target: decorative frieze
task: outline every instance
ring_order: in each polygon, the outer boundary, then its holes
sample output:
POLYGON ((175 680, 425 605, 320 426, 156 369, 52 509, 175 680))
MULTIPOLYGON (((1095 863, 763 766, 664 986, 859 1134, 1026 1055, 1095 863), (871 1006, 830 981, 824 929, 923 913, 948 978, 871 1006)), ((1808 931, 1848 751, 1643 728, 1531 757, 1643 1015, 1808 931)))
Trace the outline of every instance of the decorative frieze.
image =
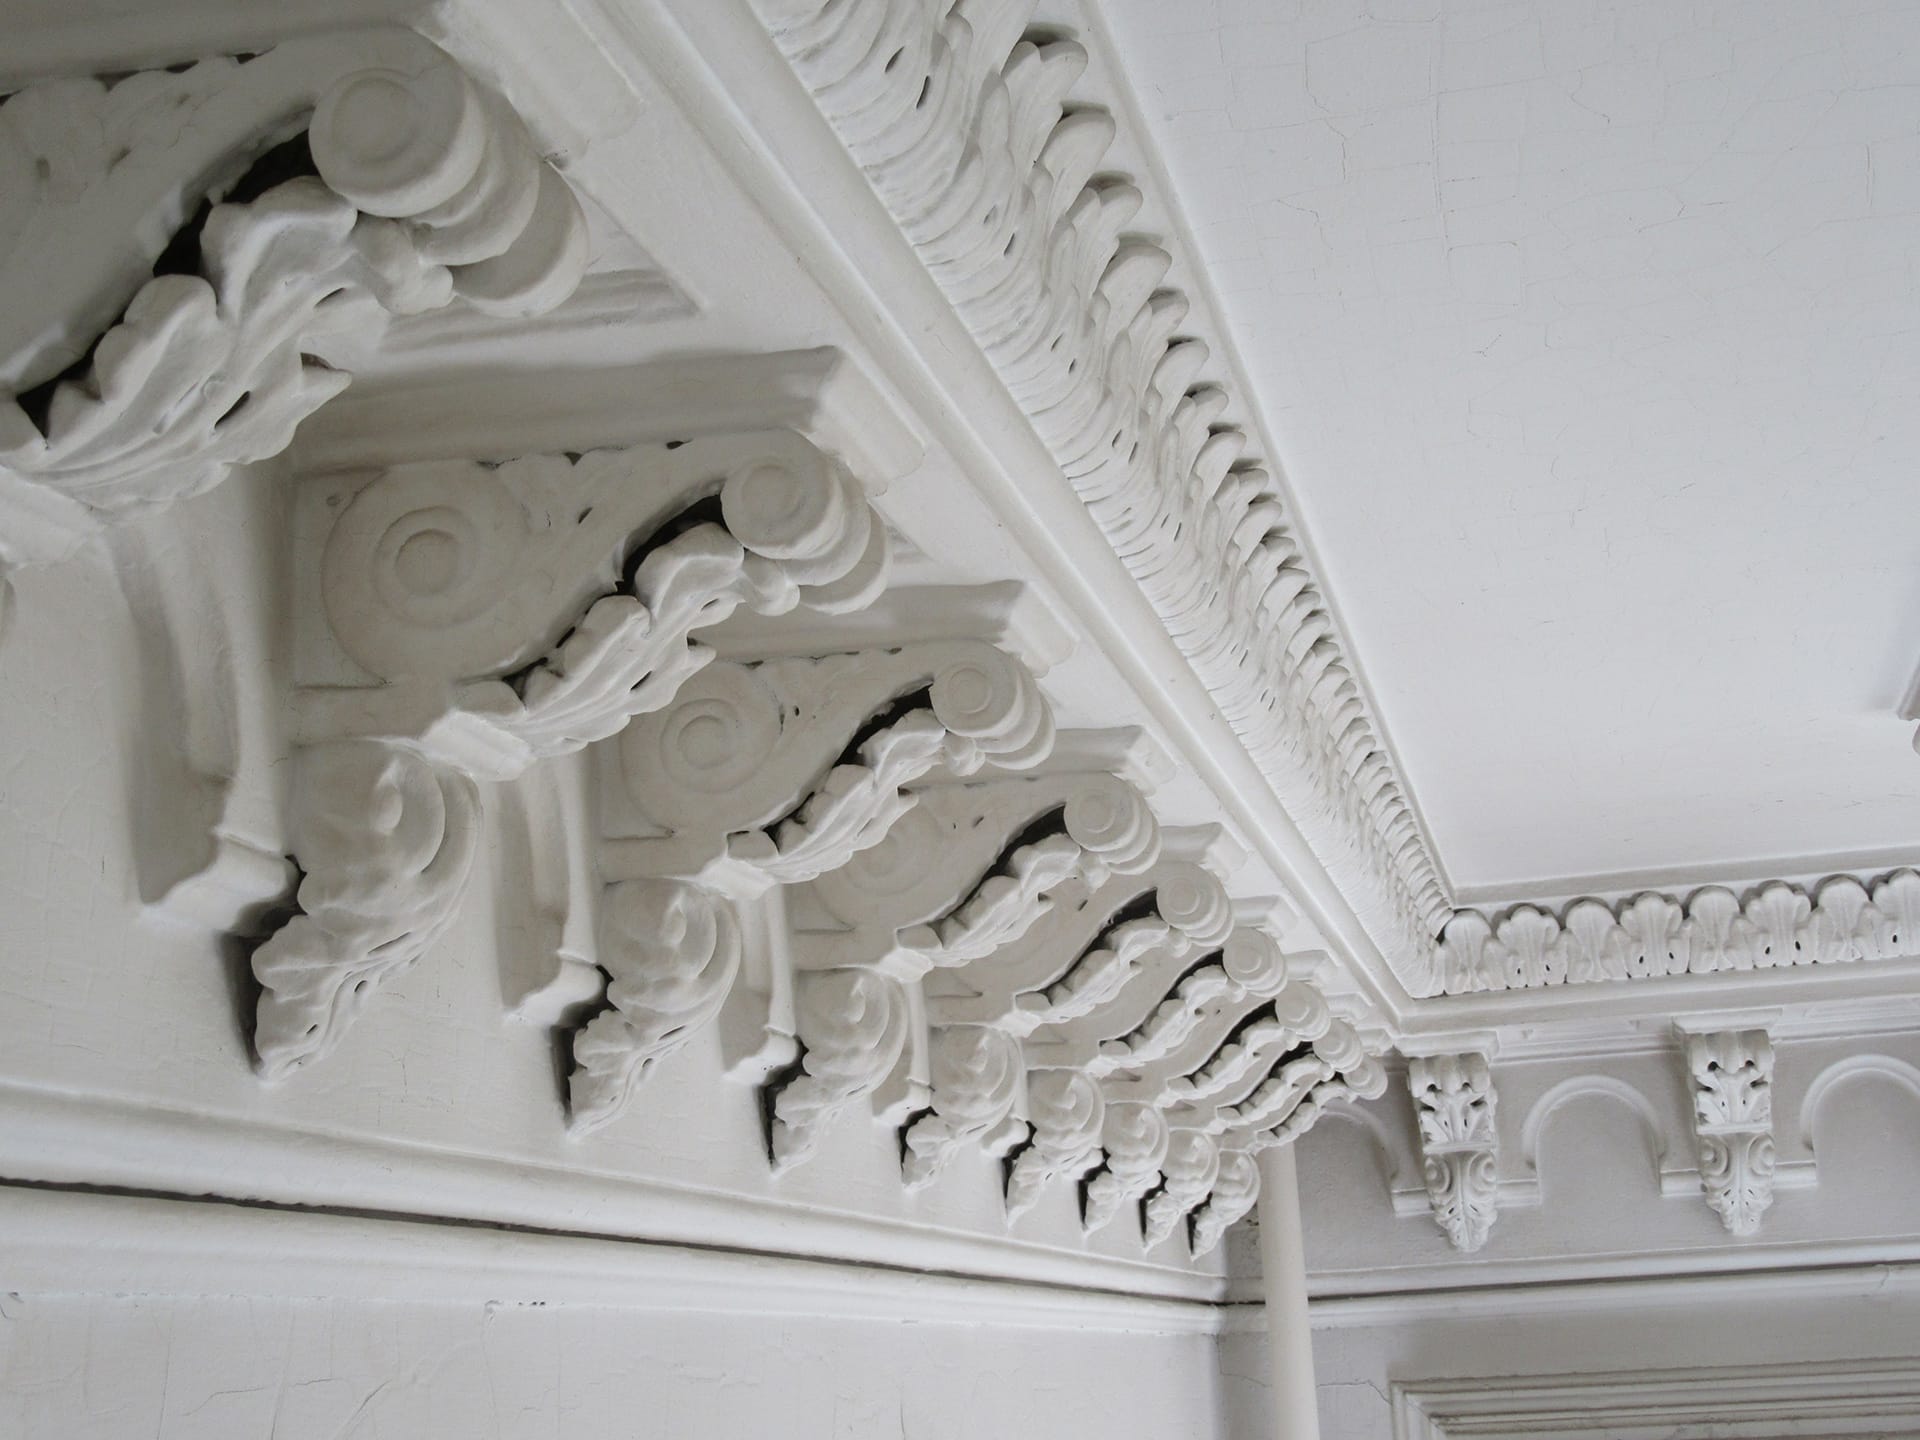
POLYGON ((1189 302, 1164 282, 1172 261, 1162 244, 1131 229, 1144 182, 1110 172, 1114 119, 1097 105, 1065 103, 1087 62, 1082 46, 1049 32, 1026 33, 1033 4, 937 6, 917 0, 755 0, 775 41, 1147 595, 1317 853, 1395 964, 1419 969, 1449 911, 1448 897, 1278 488, 1267 471, 1245 460, 1248 435, 1221 420, 1229 395, 1204 379, 1207 346, 1180 333, 1189 302))
POLYGON ((1615 906, 1594 898, 1576 900, 1559 916, 1531 905, 1519 905, 1495 921, 1476 909, 1456 911, 1434 949, 1427 993, 1454 994, 1881 960, 1920 954, 1920 874, 1901 868, 1869 884, 1850 876, 1833 876, 1811 890, 1779 880, 1757 885, 1742 899, 1726 888, 1709 885, 1684 898, 1648 891, 1615 906))
POLYGON ((1688 1034, 1684 1037, 1702 1192, 1731 1235, 1756 1234, 1762 1216, 1772 1203, 1776 1164, 1772 1119, 1773 1048, 1765 1029, 1688 1034))
POLYGON ((1434 1218, 1456 1251, 1474 1252, 1485 1243, 1498 1210, 1497 1132, 1495 1124, 1495 1094, 1486 1057, 1476 1052, 1411 1058, 1408 1069, 1408 1085, 1415 1104, 1427 1191, 1434 1218))
POLYGON ((27 87, 0 105, 0 145, 26 162, 8 169, 7 210, 19 218, 7 262, 8 305, 0 342, 0 566, 57 559, 103 524, 194 495, 220 482, 231 468, 279 454, 299 422, 350 383, 348 366, 390 315, 432 310, 455 301, 504 315, 534 315, 570 295, 588 263, 586 221, 572 193, 501 99, 482 90, 433 44, 402 30, 377 30, 291 41, 258 56, 98 81, 65 79, 27 87))

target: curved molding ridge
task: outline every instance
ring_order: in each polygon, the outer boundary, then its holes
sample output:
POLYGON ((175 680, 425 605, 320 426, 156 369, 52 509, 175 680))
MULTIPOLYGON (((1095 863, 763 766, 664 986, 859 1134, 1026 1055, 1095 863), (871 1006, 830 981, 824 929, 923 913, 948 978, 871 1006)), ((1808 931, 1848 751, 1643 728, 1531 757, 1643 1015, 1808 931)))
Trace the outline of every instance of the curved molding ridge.
POLYGON ((1161 243, 1124 232, 1143 200, 1135 181, 1102 172, 1116 129, 1107 111, 1065 102, 1087 61, 1078 43, 1025 33, 1031 1, 965 0, 950 7, 902 0, 754 0, 774 39, 1100 525, 1371 934, 1409 981, 1419 981, 1451 902, 1275 481, 1244 456, 1249 437, 1218 420, 1230 403, 1225 390, 1200 380, 1208 349, 1179 333, 1189 301, 1163 283, 1173 260, 1161 243))

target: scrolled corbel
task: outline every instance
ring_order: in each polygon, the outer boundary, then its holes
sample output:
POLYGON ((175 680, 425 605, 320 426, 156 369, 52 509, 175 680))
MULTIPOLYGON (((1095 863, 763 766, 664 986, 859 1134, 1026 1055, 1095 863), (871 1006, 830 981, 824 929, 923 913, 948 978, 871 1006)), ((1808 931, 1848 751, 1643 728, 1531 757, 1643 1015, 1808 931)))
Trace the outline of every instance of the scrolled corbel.
POLYGON ((305 871, 296 896, 301 912, 254 951, 252 969, 262 988, 254 1040, 259 1070, 268 1079, 280 1078, 329 1050, 371 989, 413 964, 451 922, 473 863, 479 822, 478 789, 468 777, 443 770, 398 747, 365 740, 312 747, 298 756, 292 817, 294 846, 305 871))
POLYGON ((936 1027, 929 1045, 933 1107, 913 1120, 902 1135, 904 1181, 910 1190, 930 1183, 954 1152, 970 1141, 984 1141, 989 1154, 1003 1155, 1026 1136, 1028 1126, 1012 1116, 1025 1079, 1020 1044, 1012 1037, 984 1026, 936 1027))
POLYGON ((1016 1219, 1034 1205, 1048 1182, 1078 1179, 1099 1162, 1105 1118, 1105 1100, 1097 1081, 1073 1069, 1030 1072, 1027 1085, 1031 1141, 1013 1159, 1007 1178, 1006 1207, 1009 1220, 1016 1219))
POLYGON ((1142 1199, 1159 1179, 1172 1137, 1165 1114, 1152 1106, 1128 1103, 1107 1105, 1102 1134, 1103 1166, 1086 1186, 1083 1225, 1088 1234, 1102 1228, 1114 1218, 1127 1201, 1142 1199))
POLYGON ((601 903, 597 955, 608 975, 607 1006, 574 1037, 569 1096, 570 1127, 578 1135, 605 1125, 623 1109, 639 1081, 653 1064, 681 1047, 702 1026, 716 1017, 739 971, 742 957, 742 932, 726 901, 694 886, 668 881, 628 881, 609 887, 601 903))
POLYGON ((1257 1162, 1245 1151, 1223 1150, 1212 1191, 1190 1218, 1191 1252, 1196 1260, 1216 1249, 1229 1227, 1251 1212, 1259 1197, 1260 1183, 1257 1162))
MULTIPOLYGON (((748 664, 724 661, 704 667, 683 686, 671 705, 626 728, 614 748, 620 777, 645 822, 669 829, 665 836, 613 838, 603 843, 602 868, 609 876, 697 891, 707 908, 752 903, 771 889, 803 882, 876 844, 917 801, 901 788, 933 768, 968 775, 990 760, 1003 767, 1025 768, 1043 758, 1052 740, 1052 716, 1021 662, 977 641, 950 641, 807 659, 783 658, 748 664)), ((680 1037, 715 1018, 732 982, 732 969, 696 1015, 669 989, 666 1010, 654 1015, 645 984, 612 987, 608 997, 617 1014, 591 1033, 596 1064, 606 1077, 595 1088, 630 1088, 648 1068, 617 1059, 620 1046, 651 1054, 660 1030, 680 1037)), ((670 953, 636 956, 639 967, 673 965, 670 953)), ((950 1050, 940 1063, 965 1072, 969 1064, 950 1050)), ((946 1118, 970 1136, 976 1131, 954 1111, 946 1118)), ((770 1035, 778 1023, 770 1012, 763 1018, 770 1035)))
POLYGON ((1769 1035, 1762 1029, 1687 1034, 1684 1038, 1702 1193, 1730 1234, 1754 1235, 1773 1199, 1776 1159, 1771 1107, 1774 1055, 1769 1035))
POLYGON ((770 1157, 776 1174, 786 1171, 811 1156, 828 1121, 853 1101, 876 1090, 898 1062, 908 1035, 907 999, 897 981, 873 971, 848 969, 808 973, 799 977, 796 1011, 802 1054, 792 1073, 768 1087, 770 1157))
MULTIPOLYGON (((309 683, 296 694, 297 738, 320 754, 342 739, 400 749, 448 785, 515 778, 537 762, 568 754, 667 702, 712 656, 693 636, 743 605, 774 612, 804 602, 829 610, 866 603, 885 574, 886 540, 860 486, 839 464, 793 433, 768 433, 566 457, 538 456, 491 468, 460 461, 394 467, 347 491, 347 504, 309 506, 331 515, 316 577, 336 652, 314 641, 303 661, 309 683), (372 677, 378 684, 313 683, 372 677)), ((660 961, 671 980, 680 958, 643 944, 632 960, 612 1021, 596 1033, 581 1113, 600 1124, 666 1038, 644 1011, 652 999, 685 1000, 673 983, 657 989, 647 967, 660 961), (626 1041, 630 1068, 610 1053, 626 1041)), ((294 797, 295 862, 312 871, 302 813, 332 802, 302 791, 294 797)))
POLYGON ((338 364, 385 316, 438 308, 458 298, 515 316, 548 309, 570 295, 588 262, 585 219, 568 186, 538 154, 518 119, 429 42, 400 30, 383 30, 289 42, 243 64, 212 62, 175 75, 31 86, 0 107, 0 125, 36 160, 5 199, 25 215, 24 258, 9 267, 19 315, 0 330, 0 565, 56 560, 102 525, 206 491, 238 466, 280 453, 297 425, 350 381, 338 364), (230 193, 257 155, 302 134, 306 171, 245 199, 230 193), (188 273, 152 274, 154 261, 204 198, 215 201, 197 235, 198 265, 188 273), (102 134, 97 152, 79 137, 102 134), (177 137, 162 150, 152 134, 177 137))
POLYGON ((1424 1176, 1435 1220, 1455 1249, 1470 1253, 1484 1245, 1498 1212, 1496 1099, 1486 1056, 1476 1053, 1417 1056, 1409 1061, 1407 1084, 1415 1102, 1422 1150, 1424 1176))

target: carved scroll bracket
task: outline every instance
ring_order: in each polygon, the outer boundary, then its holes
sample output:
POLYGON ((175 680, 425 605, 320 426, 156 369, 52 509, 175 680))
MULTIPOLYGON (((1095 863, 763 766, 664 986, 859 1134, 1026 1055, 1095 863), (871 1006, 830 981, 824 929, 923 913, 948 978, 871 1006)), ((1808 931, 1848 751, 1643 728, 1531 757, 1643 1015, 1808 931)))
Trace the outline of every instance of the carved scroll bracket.
MULTIPOLYGON (((566 456, 529 456, 495 466, 463 461, 399 466, 369 476, 324 477, 303 486, 296 518, 298 645, 295 726, 305 768, 336 754, 386 754, 389 764, 473 802, 475 779, 512 780, 537 761, 569 754, 664 705, 713 657, 693 636, 739 609, 857 609, 878 592, 886 576, 887 538, 860 485, 835 461, 788 431, 566 456)), ((317 824, 380 830, 408 793, 361 785, 384 808, 361 816, 314 788, 295 797, 295 858, 305 872, 298 916, 255 955, 264 992, 256 1044, 264 1073, 278 1074, 333 1042, 350 1010, 332 1005, 295 1027, 274 1020, 289 996, 349 983, 355 996, 414 959, 440 929, 465 877, 466 864, 415 865, 413 851, 328 844, 317 824), (424 913, 421 877, 435 881, 424 913), (391 859, 384 887, 372 878, 391 859), (308 908, 309 891, 330 919, 308 908)), ((724 996, 738 962, 724 916, 695 897, 644 887, 618 893, 596 940, 627 1030, 603 1025, 589 1046, 597 1074, 632 1078, 608 1059, 612 1049, 658 1047, 660 1023, 634 1019, 649 1004, 676 1015, 703 1015, 724 996), (660 974, 661 933, 680 934, 689 973, 660 974)))
POLYGON ((1434 1218, 1455 1249, 1469 1253, 1483 1246, 1498 1212, 1496 1100, 1486 1056, 1477 1052, 1412 1058, 1409 1062, 1408 1085, 1416 1106, 1426 1184, 1434 1218))
MULTIPOLYGON (((880 843, 920 801, 909 785, 936 770, 949 777, 969 776, 990 761, 1002 769, 1024 769, 1044 760, 1053 738, 1051 714, 1024 666, 980 641, 938 641, 815 658, 784 657, 753 664, 722 660, 689 679, 670 706, 641 718, 606 749, 611 795, 623 805, 616 827, 653 833, 615 835, 602 845, 602 870, 615 889, 638 884, 679 893, 681 906, 745 914, 769 895, 839 869, 880 843)), ((662 953, 609 956, 607 963, 660 971, 689 967, 714 978, 711 1009, 692 1011, 676 992, 663 997, 640 985, 614 986, 608 997, 624 1028, 603 1016, 576 1045, 574 1126, 581 1131, 610 1119, 650 1060, 681 1044, 727 1000, 738 964, 721 979, 702 955, 677 957, 662 953), (607 1060, 616 1034, 632 1052, 616 1070, 607 1060)), ((736 1072, 755 1056, 768 1069, 804 1041, 806 1070, 833 1053, 837 1031, 797 1036, 784 999, 790 991, 783 919, 780 949, 734 998, 736 1072), (755 1027, 765 1032, 762 1044, 741 1045, 755 1027)), ((815 1072, 814 1083, 777 1115, 787 1164, 811 1147, 804 1133, 838 1106, 837 1091, 815 1072)), ((835 1061, 839 1090, 858 1090, 850 1056, 835 1061)), ((801 1006, 800 1016, 825 1025, 820 1005, 801 1006)), ((909 997, 887 995, 888 1004, 911 1012, 909 997)), ((817 993, 840 993, 824 981, 817 993)))
POLYGON ((1773 1047, 1765 1029, 1685 1034, 1685 1058, 1690 1084, 1701 1187, 1706 1199, 1730 1234, 1754 1235, 1773 1199, 1776 1159, 1772 1122, 1773 1047))
POLYGON ((103 524, 215 486, 232 468, 280 453, 298 423, 346 385, 350 376, 320 356, 344 357, 389 315, 464 303, 514 316, 547 310, 571 294, 588 261, 585 219, 567 184, 540 158, 519 119, 425 39, 391 28, 293 41, 244 62, 216 59, 180 72, 147 72, 112 81, 65 80, 27 87, 0 106, 0 188, 13 222, 4 261, 8 301, 0 343, 0 566, 57 559, 103 524))

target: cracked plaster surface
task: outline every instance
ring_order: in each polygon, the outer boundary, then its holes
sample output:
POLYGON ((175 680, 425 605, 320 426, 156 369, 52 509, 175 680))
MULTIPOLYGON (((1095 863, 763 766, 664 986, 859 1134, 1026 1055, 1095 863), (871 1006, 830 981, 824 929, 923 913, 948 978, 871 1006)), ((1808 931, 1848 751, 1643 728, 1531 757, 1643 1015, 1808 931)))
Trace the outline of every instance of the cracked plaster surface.
POLYGON ((549 1440, 559 1435, 667 1440, 778 1435, 796 1440, 965 1440, 984 1435, 1104 1435, 1119 1439, 1213 1433, 1213 1358, 1210 1338, 1033 1331, 945 1325, 629 1313, 588 1307, 55 1296, 12 1297, 0 1323, 0 1435, 75 1440, 417 1440, 430 1436, 549 1440))
POLYGON ((1912 848, 1920 778, 1894 710, 1920 650, 1920 564, 1911 545, 1920 370, 1920 6, 1795 0, 1540 0, 1492 4, 1471 0, 1117 0, 1100 8, 1183 208, 1366 669, 1455 884, 1468 888, 1749 860, 1912 848))

